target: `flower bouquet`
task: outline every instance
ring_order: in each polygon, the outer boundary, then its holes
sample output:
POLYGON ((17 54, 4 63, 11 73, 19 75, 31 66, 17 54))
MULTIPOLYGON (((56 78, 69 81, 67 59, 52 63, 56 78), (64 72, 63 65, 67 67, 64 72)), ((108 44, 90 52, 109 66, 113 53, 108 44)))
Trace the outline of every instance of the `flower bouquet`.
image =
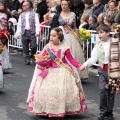
POLYGON ((81 42, 83 42, 91 37, 91 35, 89 31, 84 28, 82 28, 79 30, 80 38, 81 42))
POLYGON ((9 39, 9 37, 10 33, 5 29, 1 29, 0 32, 0 39, 7 39, 5 38, 9 39))
POLYGON ((3 46, 2 42, 0 42, 0 55, 2 53, 4 49, 4 44, 3 46))
POLYGON ((34 55, 36 60, 36 62, 35 63, 43 67, 48 67, 49 66, 51 62, 50 63, 51 57, 50 55, 39 56, 41 55, 34 55))

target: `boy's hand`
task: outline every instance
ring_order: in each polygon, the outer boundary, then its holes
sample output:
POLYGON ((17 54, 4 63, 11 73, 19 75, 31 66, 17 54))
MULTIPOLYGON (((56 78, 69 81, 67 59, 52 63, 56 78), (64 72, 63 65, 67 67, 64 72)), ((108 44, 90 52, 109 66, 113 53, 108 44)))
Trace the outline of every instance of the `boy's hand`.
POLYGON ((83 65, 78 69, 81 71, 85 70, 87 67, 88 66, 83 65))

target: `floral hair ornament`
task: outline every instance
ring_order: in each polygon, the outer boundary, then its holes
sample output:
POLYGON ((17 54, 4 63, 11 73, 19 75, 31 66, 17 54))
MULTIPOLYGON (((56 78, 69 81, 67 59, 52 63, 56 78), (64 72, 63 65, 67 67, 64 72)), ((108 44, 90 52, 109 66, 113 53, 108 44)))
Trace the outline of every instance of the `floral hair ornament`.
POLYGON ((60 31, 57 33, 61 36, 63 33, 63 31, 60 31))
POLYGON ((83 42, 91 37, 91 35, 89 31, 84 28, 82 28, 79 30, 80 38, 81 42, 83 42))

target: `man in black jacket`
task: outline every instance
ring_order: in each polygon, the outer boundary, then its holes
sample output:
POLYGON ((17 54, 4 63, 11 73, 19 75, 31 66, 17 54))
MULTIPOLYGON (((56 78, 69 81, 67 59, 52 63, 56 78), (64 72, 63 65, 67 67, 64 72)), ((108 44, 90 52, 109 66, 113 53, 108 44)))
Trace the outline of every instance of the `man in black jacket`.
POLYGON ((102 3, 102 0, 93 0, 93 2, 94 6, 92 15, 98 16, 99 14, 103 12, 104 6, 102 3))
POLYGON ((82 15, 84 8, 84 4, 82 0, 73 0, 74 8, 73 12, 76 14, 76 23, 77 29, 79 27, 80 23, 80 19, 82 15))
POLYGON ((36 13, 38 13, 40 18, 40 22, 44 21, 43 20, 43 16, 48 12, 48 7, 46 1, 47 0, 36 0, 38 1, 38 5, 37 8, 36 13))
POLYGON ((14 10, 18 11, 20 4, 21 3, 17 0, 12 0, 10 4, 10 10, 14 10))

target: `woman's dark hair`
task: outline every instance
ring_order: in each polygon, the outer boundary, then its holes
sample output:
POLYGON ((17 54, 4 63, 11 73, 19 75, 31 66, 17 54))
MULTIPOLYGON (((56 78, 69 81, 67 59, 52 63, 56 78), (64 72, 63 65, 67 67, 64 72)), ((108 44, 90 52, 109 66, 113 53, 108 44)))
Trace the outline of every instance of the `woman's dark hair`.
POLYGON ((105 24, 101 24, 103 25, 99 25, 96 29, 97 32, 102 30, 106 32, 107 34, 107 32, 111 32, 111 28, 105 24))
POLYGON ((63 32, 61 28, 57 27, 56 27, 51 30, 53 30, 57 32, 58 33, 58 37, 60 40, 60 42, 62 42, 64 38, 63 32))
POLYGON ((5 9, 1 10, 0 11, 6 14, 7 15, 7 19, 9 19, 11 16, 9 10, 8 12, 7 4, 4 2, 6 1, 0 0, 0 4, 1 2, 4 6, 4 8, 5 9))
POLYGON ((70 9, 72 5, 71 4, 70 0, 61 0, 61 3, 63 1, 67 1, 68 2, 68 6, 70 9))
POLYGON ((84 4, 93 5, 93 0, 83 0, 83 2, 84 4))

